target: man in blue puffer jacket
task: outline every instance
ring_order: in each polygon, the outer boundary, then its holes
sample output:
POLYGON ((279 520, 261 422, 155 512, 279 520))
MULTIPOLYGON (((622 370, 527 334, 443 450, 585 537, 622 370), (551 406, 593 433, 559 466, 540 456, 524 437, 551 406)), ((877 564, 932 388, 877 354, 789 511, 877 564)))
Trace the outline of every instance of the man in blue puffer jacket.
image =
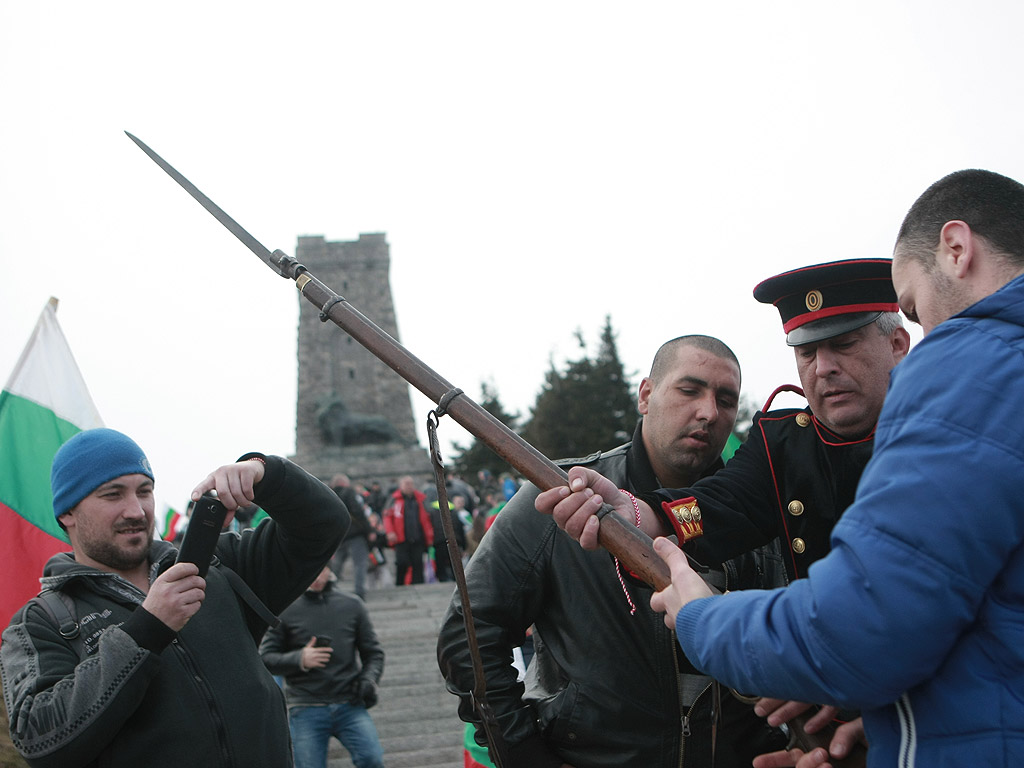
MULTIPOLYGON (((911 207, 897 239, 892 274, 902 311, 923 326, 926 337, 895 371, 877 429, 874 454, 862 477, 855 500, 833 531, 831 553, 786 590, 738 592, 712 598, 678 549, 663 538, 655 546, 672 568, 673 586, 651 598, 653 608, 666 611, 686 655, 707 673, 738 689, 789 699, 821 701, 862 709, 869 746, 869 765, 932 768, 969 765, 1010 768, 1024 765, 1024 507, 1020 496, 1024 471, 1024 420, 1019 416, 1024 377, 1024 185, 987 171, 961 171, 937 182, 911 207)), ((819 764, 829 758, 822 749, 802 758, 800 766, 819 764)))

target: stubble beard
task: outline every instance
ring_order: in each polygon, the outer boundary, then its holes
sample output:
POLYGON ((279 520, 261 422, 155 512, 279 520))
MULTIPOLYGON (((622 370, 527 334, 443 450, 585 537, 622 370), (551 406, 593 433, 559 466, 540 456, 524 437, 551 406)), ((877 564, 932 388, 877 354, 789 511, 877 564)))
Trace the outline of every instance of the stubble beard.
POLYGON ((687 447, 678 449, 673 458, 671 468, 677 477, 687 477, 691 478, 685 485, 690 485, 702 476, 707 467, 713 462, 713 458, 709 458, 710 448, 703 450, 687 447))
POLYGON ((122 547, 111 541, 99 541, 85 543, 82 547, 84 553, 93 560, 115 570, 122 571, 129 571, 148 561, 152 542, 151 532, 147 532, 145 544, 139 548, 130 548, 122 547))
POLYGON ((956 315, 974 304, 977 299, 970 294, 963 285, 955 281, 947 275, 936 271, 931 276, 933 283, 933 291, 937 307, 936 306, 937 319, 936 326, 956 315))

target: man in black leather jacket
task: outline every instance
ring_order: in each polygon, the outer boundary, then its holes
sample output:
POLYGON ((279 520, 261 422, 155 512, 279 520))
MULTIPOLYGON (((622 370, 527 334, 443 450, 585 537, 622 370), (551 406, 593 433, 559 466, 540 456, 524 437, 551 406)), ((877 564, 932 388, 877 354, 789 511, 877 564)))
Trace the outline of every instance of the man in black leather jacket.
MULTIPOLYGON (((470 562, 466 579, 487 680, 487 699, 494 710, 506 745, 506 765, 534 768, 711 765, 711 709, 716 694, 711 679, 697 674, 677 650, 673 635, 649 606, 652 589, 630 577, 607 552, 585 552, 533 506, 537 488, 527 485, 501 511, 470 562), (523 684, 512 664, 513 648, 520 645, 532 624, 536 653, 523 684)), ((740 367, 733 353, 717 339, 691 335, 668 342, 657 352, 651 373, 640 385, 638 408, 643 417, 630 444, 562 465, 586 465, 616 479, 620 487, 638 495, 674 479, 692 482, 722 467, 720 454, 735 422, 740 384, 740 367)), ((724 695, 715 748, 717 767, 749 765, 752 757, 785 743, 744 705, 724 695)), ((456 594, 441 627, 437 656, 449 689, 460 697, 459 715, 469 723, 481 721, 472 704, 473 675, 460 602, 456 594)))

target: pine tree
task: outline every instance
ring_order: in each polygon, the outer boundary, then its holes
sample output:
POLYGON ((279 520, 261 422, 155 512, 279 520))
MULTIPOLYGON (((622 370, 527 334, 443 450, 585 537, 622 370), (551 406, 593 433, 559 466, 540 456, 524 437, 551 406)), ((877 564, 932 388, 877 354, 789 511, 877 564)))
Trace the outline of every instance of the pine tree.
MULTIPOLYGON (((451 463, 456 472, 472 484, 476 484, 479 472, 483 470, 489 473, 492 478, 499 478, 503 473, 519 474, 512 467, 478 439, 474 438, 467 448, 456 443, 453 447, 456 452, 451 463)), ((492 384, 482 381, 480 406, 502 423, 514 431, 520 417, 518 413, 511 414, 506 411, 500 400, 496 387, 492 384)))
POLYGON ((608 425, 615 445, 628 441, 632 436, 638 417, 636 400, 618 354, 615 334, 612 327, 610 316, 606 316, 602 331, 599 351, 595 366, 595 380, 601 385, 600 396, 604 398, 602 405, 609 421, 608 425))
POLYGON ((631 436, 638 417, 632 391, 618 354, 610 317, 606 317, 598 353, 593 360, 588 356, 582 331, 576 331, 581 357, 567 362, 564 372, 560 372, 552 361, 532 411, 530 420, 523 430, 523 437, 551 459, 584 456, 595 451, 608 449, 627 441, 631 436))

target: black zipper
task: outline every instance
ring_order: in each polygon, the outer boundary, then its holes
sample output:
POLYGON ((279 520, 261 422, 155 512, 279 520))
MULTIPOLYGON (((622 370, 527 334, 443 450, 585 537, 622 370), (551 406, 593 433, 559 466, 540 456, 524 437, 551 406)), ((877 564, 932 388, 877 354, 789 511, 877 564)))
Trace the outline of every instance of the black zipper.
POLYGON ((176 637, 171 643, 171 647, 175 649, 183 666, 207 703, 211 721, 219 743, 221 756, 225 766, 232 766, 233 762, 226 731, 224 720, 220 713, 211 687, 196 665, 190 653, 176 637))

